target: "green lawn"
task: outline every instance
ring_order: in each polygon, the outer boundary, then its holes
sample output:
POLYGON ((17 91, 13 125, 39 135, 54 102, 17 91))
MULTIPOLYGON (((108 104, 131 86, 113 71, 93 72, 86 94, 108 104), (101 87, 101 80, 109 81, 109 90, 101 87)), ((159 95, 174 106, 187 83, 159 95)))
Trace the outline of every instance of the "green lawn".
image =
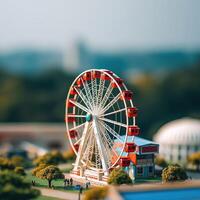
MULTIPOLYGON (((44 179, 41 179, 31 175, 31 172, 28 172, 26 178, 31 184, 32 180, 35 181, 36 185, 34 186, 39 187, 43 187, 48 188, 48 181, 44 179)), ((64 189, 64 183, 62 179, 58 179, 60 180, 54 180, 53 179, 52 184, 56 190, 59 190, 67 192, 76 192, 74 193, 78 192, 78 190, 74 190, 72 185, 72 187, 70 186, 66 188, 68 189, 64 189)))
POLYGON ((139 178, 134 181, 135 184, 144 183, 148 183, 161 182, 162 181, 161 177, 156 177, 152 178, 148 178, 144 179, 145 178, 139 178))
POLYGON ((59 199, 57 198, 55 199, 54 197, 40 196, 37 198, 33 200, 61 200, 63 199, 59 199))

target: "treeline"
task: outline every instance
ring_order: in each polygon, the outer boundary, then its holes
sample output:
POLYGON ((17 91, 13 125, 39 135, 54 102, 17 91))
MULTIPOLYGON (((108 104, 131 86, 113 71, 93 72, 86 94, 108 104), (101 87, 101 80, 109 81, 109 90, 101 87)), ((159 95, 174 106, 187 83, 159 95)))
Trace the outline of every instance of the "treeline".
MULTIPOLYGON (((144 137, 151 138, 152 136, 162 124, 175 119, 188 116, 193 117, 200 118, 200 62, 194 66, 189 67, 182 70, 173 71, 163 74, 143 74, 132 79, 134 80, 129 81, 129 87, 134 93, 134 103, 139 109, 139 115, 137 120, 138 124, 141 128, 141 136, 144 137)), ((64 122, 65 101, 68 89, 75 76, 60 70, 52 69, 38 76, 30 76, 28 77, 10 74, 0 70, 0 122, 64 122)))

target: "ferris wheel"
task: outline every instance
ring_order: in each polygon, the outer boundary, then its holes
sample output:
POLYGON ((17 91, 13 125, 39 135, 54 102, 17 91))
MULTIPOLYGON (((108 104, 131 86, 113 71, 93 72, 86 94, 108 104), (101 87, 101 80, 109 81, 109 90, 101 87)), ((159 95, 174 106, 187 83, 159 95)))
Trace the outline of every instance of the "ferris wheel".
POLYGON ((73 172, 79 175, 83 175, 85 170, 91 170, 101 173, 106 176, 108 176, 110 170, 119 165, 123 166, 128 166, 129 161, 128 158, 123 156, 124 152, 135 152, 134 137, 139 134, 139 128, 136 124, 137 109, 133 104, 132 99, 133 93, 128 90, 123 81, 123 80, 111 71, 103 69, 91 69, 80 74, 73 82, 69 90, 66 101, 66 115, 65 117, 67 133, 70 143, 70 144, 76 155, 73 172))

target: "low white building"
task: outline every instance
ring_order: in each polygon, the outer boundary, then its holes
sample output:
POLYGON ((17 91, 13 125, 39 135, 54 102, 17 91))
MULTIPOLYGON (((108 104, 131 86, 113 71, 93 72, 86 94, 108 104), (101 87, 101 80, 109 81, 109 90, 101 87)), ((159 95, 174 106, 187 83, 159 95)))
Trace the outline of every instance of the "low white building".
POLYGON ((161 127, 156 134, 154 138, 154 139, 160 146, 159 154, 163 157, 168 161, 170 161, 174 163, 179 163, 184 165, 187 164, 187 156, 194 152, 200 151, 200 120, 196 119, 188 118, 183 118, 168 123, 161 127))

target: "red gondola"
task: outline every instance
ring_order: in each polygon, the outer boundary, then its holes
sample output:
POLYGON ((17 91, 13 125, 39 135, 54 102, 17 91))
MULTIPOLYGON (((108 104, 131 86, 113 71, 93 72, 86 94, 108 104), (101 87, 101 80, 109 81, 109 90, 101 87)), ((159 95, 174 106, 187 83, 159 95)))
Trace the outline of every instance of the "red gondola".
POLYGON ((72 116, 74 115, 70 113, 67 115, 71 115, 69 116, 71 117, 67 116, 66 117, 67 122, 75 122, 76 120, 74 116, 72 116))
POLYGON ((128 136, 135 136, 139 135, 140 129, 138 126, 129 126, 128 129, 128 136))
POLYGON ((76 88, 75 90, 75 86, 73 87, 72 88, 70 91, 71 96, 72 95, 76 95, 77 93, 76 88))
POLYGON ((70 130, 69 132, 70 138, 75 139, 73 138, 77 137, 77 131, 75 130, 70 130))
POLYGON ((91 80, 92 76, 91 77, 91 72, 86 72, 83 76, 83 80, 86 81, 91 80))
POLYGON ((127 90, 128 91, 123 91, 122 94, 121 99, 123 99, 123 96, 125 100, 131 100, 133 95, 133 93, 131 91, 127 90))
POLYGON ((119 161, 119 165, 122 167, 126 167, 130 165, 130 159, 127 157, 121 157, 119 161))
POLYGON ((93 71, 92 74, 92 78, 94 79, 102 77, 101 76, 101 72, 99 71, 93 71))
POLYGON ((74 147, 77 152, 79 148, 79 144, 74 144, 74 147))
POLYGON ((132 142, 128 143, 126 143, 125 148, 125 152, 135 152, 136 148, 136 145, 132 142))
POLYGON ((136 117, 137 116, 138 110, 136 107, 129 107, 128 109, 127 107, 128 116, 129 118, 134 117, 136 117))
MULTIPOLYGON (((108 74, 102 73, 101 78, 103 80, 111 80, 110 76, 106 75, 108 74)), ((108 73, 109 75, 113 75, 113 72, 108 70, 104 70, 104 72, 108 73)))
POLYGON ((76 83, 77 83, 77 86, 80 87, 83 85, 84 79, 83 78, 79 78, 76 83))
POLYGON ((74 105, 71 101, 72 101, 76 101, 73 99, 69 99, 72 100, 70 101, 68 101, 70 100, 66 101, 66 106, 69 108, 75 107, 75 103, 74 105))
POLYGON ((117 84, 120 86, 122 86, 123 83, 123 80, 121 78, 115 78, 115 81, 112 81, 111 85, 113 88, 116 88, 117 87, 117 84), (116 84, 116 82, 118 83, 116 84), (117 81, 115 82, 115 81, 117 81))

